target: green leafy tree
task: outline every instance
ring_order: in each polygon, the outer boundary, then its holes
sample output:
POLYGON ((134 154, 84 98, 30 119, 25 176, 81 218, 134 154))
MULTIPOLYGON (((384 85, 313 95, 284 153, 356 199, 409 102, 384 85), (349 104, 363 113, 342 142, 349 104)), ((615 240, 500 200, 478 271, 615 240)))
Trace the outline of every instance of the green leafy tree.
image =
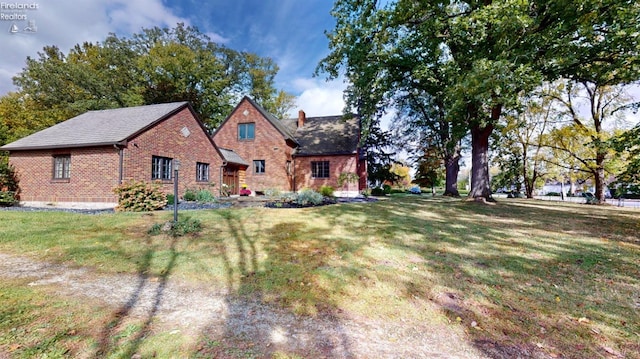
POLYGON ((196 28, 179 24, 174 28, 157 28, 144 29, 128 39, 111 34, 101 43, 85 43, 74 46, 66 56, 57 46, 47 46, 35 58, 27 57, 25 69, 13 79, 21 96, 28 96, 34 103, 33 111, 53 110, 64 113, 64 119, 92 110, 177 101, 190 101, 210 130, 215 129, 244 95, 252 96, 269 110, 278 113, 285 113, 292 104, 292 96, 275 89, 273 80, 279 69, 272 60, 246 52, 239 52, 216 44, 196 28))
MULTIPOLYGON (((568 178, 571 184, 570 192, 575 193, 574 185, 584 183, 589 179, 594 179, 599 171, 598 167, 596 163, 597 153, 600 150, 591 144, 591 134, 582 127, 572 123, 567 125, 553 130, 549 133, 547 141, 547 146, 552 151, 545 161, 561 169, 561 178, 568 178)), ((615 160, 611 160, 604 163, 604 172, 610 174, 615 174, 620 172, 620 163, 615 160)), ((615 152, 613 149, 609 149, 605 156, 612 159, 615 152)))
MULTIPOLYGON (((639 6, 622 0, 612 1, 580 0, 569 6, 562 2, 524 1, 430 1, 401 0, 381 5, 375 0, 337 0, 331 13, 336 19, 336 28, 328 33, 331 52, 317 68, 334 78, 344 74, 351 82, 346 94, 348 110, 356 109, 367 121, 373 121, 393 105, 394 94, 413 91, 415 83, 422 84, 429 80, 437 67, 443 75, 442 87, 446 100, 447 116, 465 125, 471 133, 472 153, 472 182, 470 196, 490 198, 488 162, 489 139, 504 110, 516 106, 521 94, 532 90, 544 80, 551 80, 561 77, 575 78, 587 76, 594 71, 602 78, 611 78, 620 83, 638 79, 638 22, 639 6)), ((423 87, 433 95, 431 87, 423 87)))
POLYGON ((404 188, 408 188, 411 184, 412 181, 410 172, 411 168, 403 163, 397 162, 392 165, 390 171, 392 173, 396 176, 397 180, 392 183, 399 187, 404 188))
MULTIPOLYGON (((445 196, 459 197, 459 192, 457 187, 462 147, 462 139, 467 133, 466 128, 449 119, 446 114, 446 108, 442 101, 442 97, 435 97, 425 93, 418 95, 418 91, 400 96, 396 99, 398 114, 392 126, 398 135, 396 142, 399 147, 413 154, 413 158, 418 158, 418 169, 426 166, 431 168, 434 161, 439 158, 445 169, 445 196)), ((431 172, 430 176, 434 175, 439 172, 431 172)), ((421 176, 427 176, 424 171, 421 176)), ((437 96, 443 96, 439 92, 437 96)))
POLYGON ((574 150, 564 147, 562 141, 555 149, 562 148, 568 151, 582 164, 582 169, 588 171, 594 180, 595 188, 595 196, 599 203, 605 203, 604 188, 606 184, 607 173, 615 175, 618 170, 616 169, 615 150, 611 145, 610 139, 614 136, 611 128, 621 127, 624 112, 622 110, 628 107, 630 99, 625 93, 625 86, 614 86, 602 85, 586 81, 577 82, 573 81, 563 81, 553 90, 549 91, 545 94, 558 104, 562 114, 567 120, 571 121, 584 140, 584 144, 588 149, 583 156, 574 150), (605 125, 609 124, 609 130, 605 125))
POLYGON ((545 144, 544 140, 549 137, 542 136, 555 124, 556 112, 552 106, 551 101, 547 98, 535 94, 526 98, 519 109, 507 112, 498 125, 498 129, 494 143, 494 163, 500 167, 501 171, 500 175, 492 178, 493 188, 514 187, 519 191, 523 185, 526 198, 533 198, 535 187, 539 185, 546 174, 545 162, 543 158, 545 144))
POLYGON ((633 128, 619 135, 612 140, 613 145, 620 153, 627 152, 629 159, 629 161, 624 171, 618 175, 614 185, 619 186, 618 191, 620 195, 628 192, 640 194, 640 124, 633 128))
POLYGON ((378 187, 387 181, 392 183, 398 180, 398 176, 391 172, 391 168, 397 161, 391 133, 382 129, 377 125, 369 129, 369 133, 364 143, 363 148, 366 153, 367 163, 367 178, 370 184, 374 187, 378 187))
POLYGON ((283 119, 288 117, 287 114, 289 111, 295 107, 295 102, 296 98, 295 96, 284 91, 280 90, 274 98, 265 100, 263 103, 264 108, 273 115, 277 118, 283 119))
MULTIPOLYGON (((416 161, 416 173, 413 182, 416 183, 422 187, 427 187, 432 189, 432 194, 435 194, 435 187, 441 185, 444 175, 443 170, 444 164, 438 149, 435 146, 422 150, 422 156, 416 161)), ((445 195, 450 195, 445 191, 445 195)))
POLYGON ((15 204, 18 200, 20 191, 19 184, 19 180, 17 175, 13 166, 9 163, 7 158, 0 158, 0 205, 11 205, 15 204))
POLYGON ((30 96, 15 92, 11 92, 0 98, 0 144, 6 144, 14 141, 66 119, 70 112, 56 106, 48 109, 39 107, 35 101, 30 96))

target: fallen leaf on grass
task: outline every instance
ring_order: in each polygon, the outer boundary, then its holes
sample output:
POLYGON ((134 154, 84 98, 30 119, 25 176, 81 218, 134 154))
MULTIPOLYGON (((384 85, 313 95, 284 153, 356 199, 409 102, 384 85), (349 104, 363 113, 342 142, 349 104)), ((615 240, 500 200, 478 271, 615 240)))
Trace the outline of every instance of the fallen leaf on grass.
POLYGON ((601 348, 609 354, 613 355, 617 357, 622 357, 622 355, 620 353, 613 349, 609 347, 605 346, 601 346, 601 348))

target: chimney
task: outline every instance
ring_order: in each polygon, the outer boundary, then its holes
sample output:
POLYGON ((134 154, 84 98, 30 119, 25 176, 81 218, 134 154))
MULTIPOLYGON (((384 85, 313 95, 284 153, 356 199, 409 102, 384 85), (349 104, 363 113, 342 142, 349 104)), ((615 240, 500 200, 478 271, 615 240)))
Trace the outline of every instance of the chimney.
POLYGON ((299 129, 299 127, 303 127, 304 123, 306 119, 306 115, 304 111, 303 110, 299 110, 297 126, 299 129))

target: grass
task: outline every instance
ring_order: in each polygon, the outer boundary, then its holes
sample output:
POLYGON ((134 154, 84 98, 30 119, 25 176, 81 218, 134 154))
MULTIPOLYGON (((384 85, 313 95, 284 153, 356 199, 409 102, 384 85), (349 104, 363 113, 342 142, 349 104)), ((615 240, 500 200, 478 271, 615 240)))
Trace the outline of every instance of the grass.
MULTIPOLYGON (((166 236, 150 236, 147 232, 154 224, 169 221, 170 213, 135 214, 126 213, 92 216, 63 213, 0 212, 0 251, 74 265, 89 266, 103 273, 143 273, 160 278, 173 277, 229 292, 230 298, 246 296, 304 316, 351 314, 382 321, 405 321, 411 324, 440 322, 467 333, 469 339, 489 355, 509 353, 510 348, 523 348, 553 356, 572 358, 611 357, 640 358, 640 215, 637 210, 523 200, 503 200, 492 206, 440 197, 395 195, 390 199, 368 204, 349 204, 301 209, 248 208, 180 213, 203 224, 200 233, 171 240, 166 236)), ((47 356, 52 357, 80 356, 99 347, 100 338, 95 328, 108 327, 113 315, 106 307, 96 312, 91 304, 46 295, 18 280, 2 281, 0 316, 0 351, 10 352, 15 357, 47 356)), ((148 355, 206 357, 208 353, 223 353, 230 357, 260 357, 245 340, 247 349, 226 347, 221 338, 202 337, 197 345, 186 345, 190 339, 159 333, 136 334, 141 324, 134 321, 115 329, 108 357, 132 357, 130 347, 148 355)), ((296 357, 297 353, 275 353, 274 357, 296 357)))

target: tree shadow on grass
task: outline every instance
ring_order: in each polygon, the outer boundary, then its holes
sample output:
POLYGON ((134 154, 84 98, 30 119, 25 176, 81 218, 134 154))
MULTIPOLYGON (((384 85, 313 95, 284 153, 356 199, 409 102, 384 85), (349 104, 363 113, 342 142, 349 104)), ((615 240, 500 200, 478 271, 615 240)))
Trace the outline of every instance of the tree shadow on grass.
POLYGON ((248 356, 269 357, 278 353, 308 357, 330 357, 353 358, 350 343, 340 320, 335 314, 338 309, 331 299, 329 291, 336 288, 327 288, 317 285, 317 274, 312 270, 324 267, 338 243, 328 244, 319 240, 309 241, 300 239, 322 235, 317 230, 308 228, 304 223, 295 221, 268 226, 259 218, 248 217, 237 211, 222 211, 221 216, 227 231, 222 238, 217 238, 216 255, 222 260, 226 273, 227 301, 226 329, 222 332, 215 332, 216 324, 203 332, 204 342, 197 355, 201 357, 229 357, 248 356), (251 231, 266 233, 266 240, 258 243, 251 231), (246 220, 258 225, 258 229, 246 230, 246 220))
POLYGON ((179 254, 176 250, 177 237, 170 237, 169 257, 161 271, 159 276, 153 276, 149 274, 152 266, 152 261, 156 252, 151 240, 147 237, 147 249, 141 257, 137 270, 137 278, 135 286, 131 289, 128 299, 117 311, 113 313, 112 317, 104 327, 98 338, 96 357, 106 357, 117 353, 118 357, 131 358, 143 343, 146 337, 162 303, 168 280, 174 268, 176 260, 179 254), (136 312, 142 310, 141 314, 136 312))
MULTIPOLYGON (((332 217, 335 224, 343 226, 355 223, 354 233, 369 236, 376 242, 402 252, 407 259, 418 257, 417 272, 397 279, 405 288, 405 299, 416 297, 437 304, 452 323, 462 325, 477 347, 487 355, 496 358, 525 357, 638 357, 639 348, 637 341, 639 317, 632 301, 640 301, 638 258, 637 232, 616 230, 636 225, 631 219, 599 212, 595 209, 560 211, 552 206, 523 204, 519 201, 500 203, 494 206, 460 201, 411 198, 388 201, 366 207, 358 206, 341 206, 337 210, 320 212, 332 217), (352 218, 367 218, 359 224, 352 218), (593 227, 584 223, 596 223, 593 227)), ((381 259, 370 257, 372 264, 381 259)))

